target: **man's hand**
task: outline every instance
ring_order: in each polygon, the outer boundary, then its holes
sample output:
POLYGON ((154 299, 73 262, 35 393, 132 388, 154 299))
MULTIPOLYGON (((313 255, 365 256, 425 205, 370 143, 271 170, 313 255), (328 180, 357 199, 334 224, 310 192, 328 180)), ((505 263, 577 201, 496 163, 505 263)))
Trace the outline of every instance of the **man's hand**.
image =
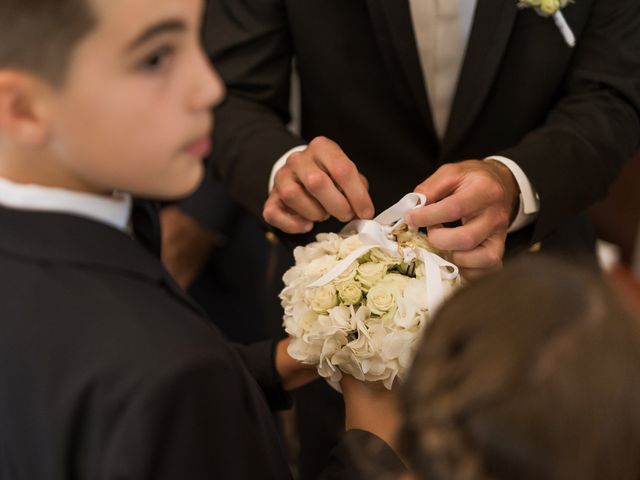
POLYGON ((318 137, 311 142, 305 151, 291 154, 286 163, 277 173, 274 180, 274 187, 264 205, 263 216, 267 223, 287 233, 305 233, 311 230, 315 222, 326 220, 332 216, 345 223, 355 218, 372 219, 374 212, 374 207, 368 192, 367 182, 353 163, 336 143, 324 137, 318 137))
POLYGON ((213 250, 216 238, 215 234, 204 227, 191 217, 175 206, 170 206, 163 209, 160 214, 162 230, 162 260, 164 265, 183 289, 188 289, 197 278, 206 264, 213 250))
POLYGON ((453 252, 453 262, 460 267, 465 278, 472 279, 501 267, 508 227, 515 216, 519 203, 519 189, 516 181, 508 168, 498 162, 490 161, 469 160, 458 163, 444 165, 431 176, 416 188, 416 192, 422 193, 427 196, 428 205, 412 211, 407 214, 406 220, 409 225, 428 228, 428 239, 434 248, 453 252), (445 228, 442 224, 462 220, 462 226, 454 228, 445 228))
POLYGON ((284 389, 288 391, 294 390, 307 384, 319 377, 316 366, 303 364, 293 358, 288 354, 287 349, 291 339, 287 338, 278 342, 276 348, 275 359, 276 369, 282 381, 284 389))

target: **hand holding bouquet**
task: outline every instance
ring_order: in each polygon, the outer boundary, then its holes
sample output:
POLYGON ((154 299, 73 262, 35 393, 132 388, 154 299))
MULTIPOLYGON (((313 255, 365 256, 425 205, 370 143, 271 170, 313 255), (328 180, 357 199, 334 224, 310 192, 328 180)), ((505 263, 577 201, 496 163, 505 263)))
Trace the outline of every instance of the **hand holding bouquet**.
POLYGON ((444 259, 429 247, 425 233, 408 229, 402 220, 407 210, 424 205, 425 197, 419 194, 411 194, 371 221, 356 220, 347 225, 340 234, 318 234, 317 241, 294 251, 296 265, 284 274, 285 287, 280 296, 284 310, 284 327, 292 339, 288 352, 294 358, 304 363, 317 365, 319 374, 338 390, 343 371, 362 381, 380 381, 390 390, 396 377, 403 378, 411 362, 416 343, 438 304, 460 281, 457 267, 444 259))

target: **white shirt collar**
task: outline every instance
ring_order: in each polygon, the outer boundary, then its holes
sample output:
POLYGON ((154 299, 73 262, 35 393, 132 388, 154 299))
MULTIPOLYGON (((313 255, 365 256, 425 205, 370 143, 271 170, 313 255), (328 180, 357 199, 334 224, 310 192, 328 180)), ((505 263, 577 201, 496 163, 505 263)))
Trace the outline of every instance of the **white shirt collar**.
POLYGON ((83 217, 109 225, 123 231, 127 231, 131 214, 132 204, 131 195, 116 192, 112 197, 107 197, 61 189, 36 185, 18 184, 0 177, 0 205, 9 208, 24 210, 65 213, 83 217))

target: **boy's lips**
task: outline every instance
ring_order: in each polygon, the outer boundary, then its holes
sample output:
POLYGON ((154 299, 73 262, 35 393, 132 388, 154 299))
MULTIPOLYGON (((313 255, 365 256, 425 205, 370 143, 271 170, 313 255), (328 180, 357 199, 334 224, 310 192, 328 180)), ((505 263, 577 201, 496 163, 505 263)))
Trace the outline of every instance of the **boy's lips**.
POLYGON ((211 151, 212 147, 212 143, 210 134, 206 134, 200 138, 185 147, 185 152, 195 157, 202 158, 206 157, 211 151))

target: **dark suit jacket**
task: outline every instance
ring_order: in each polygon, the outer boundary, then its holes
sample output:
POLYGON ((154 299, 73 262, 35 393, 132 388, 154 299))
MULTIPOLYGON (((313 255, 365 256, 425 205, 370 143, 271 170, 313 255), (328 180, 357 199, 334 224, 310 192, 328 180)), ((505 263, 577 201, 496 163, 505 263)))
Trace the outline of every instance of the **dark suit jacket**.
MULTIPOLYGON (((0 480, 126 479, 225 480, 284 479, 291 478, 269 410, 289 405, 274 368, 272 341, 248 347, 232 347, 202 315, 198 307, 177 287, 156 258, 122 232, 99 223, 69 215, 0 209, 0 462, 0 480)), ((340 478, 345 453, 337 451, 330 471, 334 478, 340 478)))
POLYGON ((575 49, 568 48, 552 19, 539 16, 532 9, 518 10, 516 0, 479 0, 448 128, 443 143, 437 139, 428 105, 407 0, 209 0, 206 19, 205 44, 214 63, 228 85, 228 99, 218 110, 213 159, 215 171, 230 187, 234 195, 259 215, 266 196, 268 175, 275 160, 292 147, 322 134, 338 142, 368 178, 376 209, 382 210, 411 190, 444 163, 493 155, 504 155, 519 163, 541 197, 541 209, 536 223, 513 237, 512 243, 526 246, 544 239, 548 247, 555 244, 565 252, 579 247, 588 248, 592 240, 586 222, 577 218, 586 207, 603 194, 640 140, 640 3, 636 0, 579 0, 562 10, 579 41, 575 49), (291 60, 295 57, 301 82, 302 139, 286 131, 291 60))

